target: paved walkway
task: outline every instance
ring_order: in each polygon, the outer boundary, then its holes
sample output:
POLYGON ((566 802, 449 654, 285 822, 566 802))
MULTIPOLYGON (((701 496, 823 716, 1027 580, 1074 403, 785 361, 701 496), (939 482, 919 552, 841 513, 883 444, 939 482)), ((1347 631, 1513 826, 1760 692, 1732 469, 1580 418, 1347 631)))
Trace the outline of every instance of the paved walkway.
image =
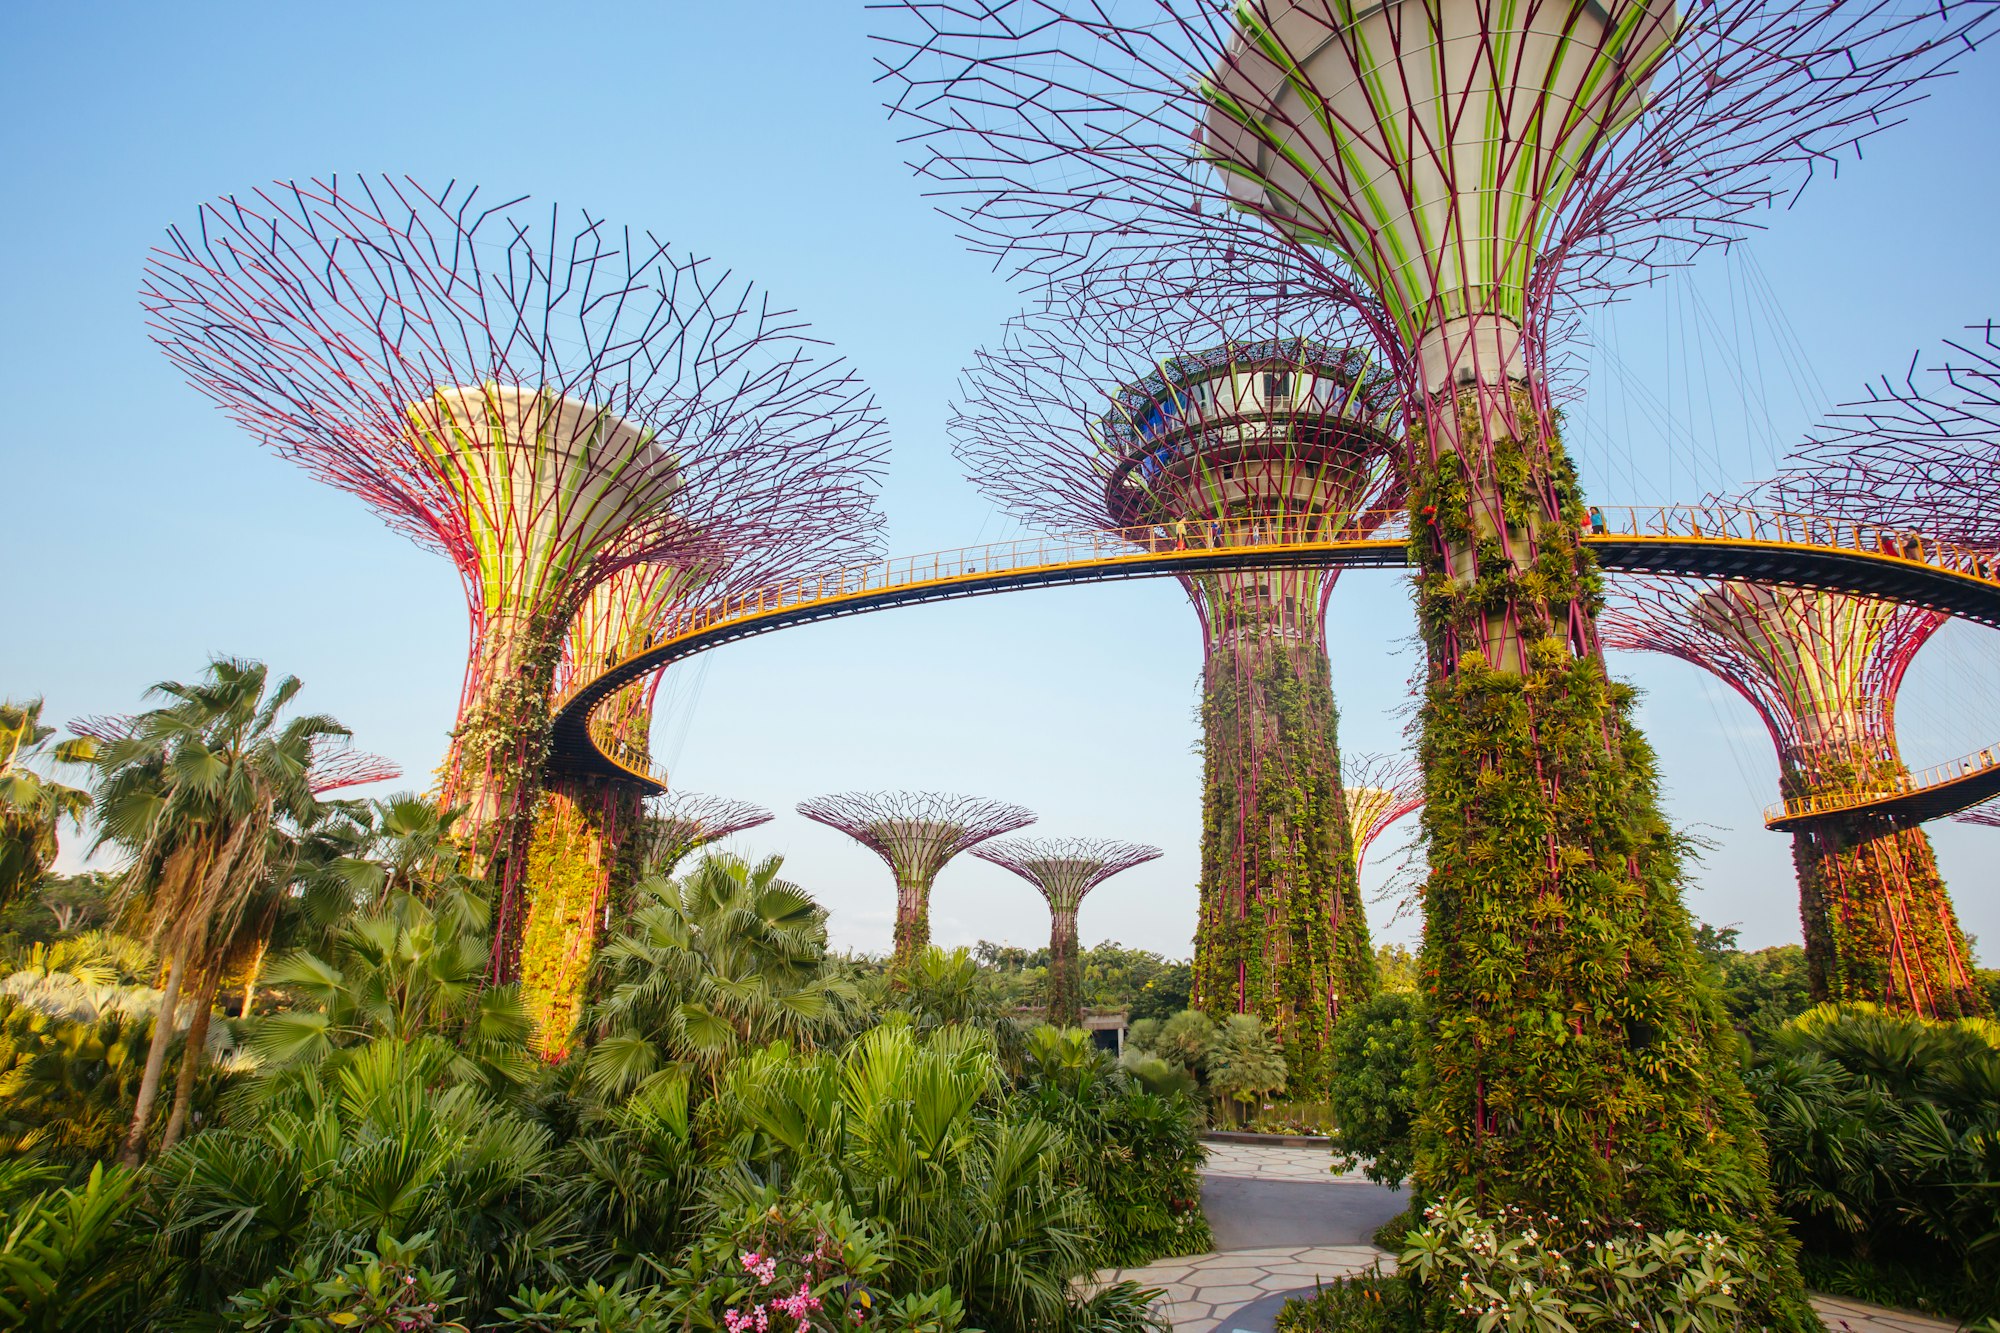
MULTIPOLYGON (((1163 1291, 1161 1304, 1176 1333, 1268 1333, 1287 1293, 1309 1294, 1317 1282, 1371 1271, 1394 1272, 1395 1257, 1368 1242, 1375 1228, 1404 1208, 1403 1194, 1368 1182, 1357 1172, 1333 1175, 1327 1150, 1212 1143, 1204 1170, 1203 1201, 1219 1248, 1214 1253, 1159 1261, 1142 1268, 1101 1272, 1102 1280, 1129 1278, 1163 1291)), ((1952 1333, 1952 1323, 1831 1297, 1812 1298, 1831 1333, 1952 1333)))

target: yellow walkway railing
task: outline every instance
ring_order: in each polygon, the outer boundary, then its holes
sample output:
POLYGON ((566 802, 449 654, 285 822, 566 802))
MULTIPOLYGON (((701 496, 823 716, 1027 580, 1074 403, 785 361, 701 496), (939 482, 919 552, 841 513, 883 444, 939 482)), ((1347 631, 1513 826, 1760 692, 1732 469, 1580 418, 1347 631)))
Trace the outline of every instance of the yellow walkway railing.
MULTIPOLYGON (((1276 519, 1242 519, 1047 535, 860 564, 781 580, 671 612, 649 641, 593 676, 571 682, 553 704, 559 723, 579 696, 603 694, 606 677, 628 680, 699 648, 690 641, 722 642, 759 629, 882 606, 973 595, 1036 582, 1075 582, 1265 565, 1400 566, 1411 522, 1406 509, 1357 515, 1336 532, 1276 519)), ((1925 586, 1956 585, 1955 601, 1977 601, 1979 618, 2000 624, 2000 565, 1991 554, 1936 541, 1908 529, 1836 522, 1818 516, 1736 506, 1593 506, 1581 535, 1608 568, 1658 573, 1787 581, 1789 568, 1806 584, 1877 595, 1872 587, 1852 586, 1854 569, 1931 578, 1925 586), (1756 558, 1756 572, 1735 573, 1711 554, 1728 547, 1756 558), (1850 573, 1829 572, 1829 564, 1850 566, 1850 573)), ((1815 807, 1774 806, 1769 819, 1808 817, 1871 805, 1927 789, 1994 765, 1990 750, 1913 776, 1910 791, 1818 798, 1815 807)), ((596 728, 585 724, 593 747, 618 769, 664 787, 642 754, 608 750, 596 728)))

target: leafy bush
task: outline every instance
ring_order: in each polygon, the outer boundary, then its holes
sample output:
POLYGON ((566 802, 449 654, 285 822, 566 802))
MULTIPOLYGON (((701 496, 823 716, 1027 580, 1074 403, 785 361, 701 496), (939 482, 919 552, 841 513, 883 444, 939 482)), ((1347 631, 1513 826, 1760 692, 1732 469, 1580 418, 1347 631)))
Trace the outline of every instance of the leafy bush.
POLYGON ((1314 1297, 1289 1299, 1276 1316, 1276 1333, 1409 1333, 1417 1333, 1422 1327, 1423 1304, 1417 1287, 1400 1277, 1348 1277, 1317 1287, 1314 1297))
POLYGON ((1158 1258, 1205 1252, 1213 1243, 1200 1202, 1199 1168, 1204 1155, 1198 1136, 1197 1109, 1187 1094, 1158 1095, 1124 1075, 1080 1030, 1061 1031, 1045 1025, 1028 1034, 1025 1083, 1018 1102, 1029 1113, 1062 1129, 1070 1142, 1062 1155, 1064 1179, 1084 1189, 1098 1209, 1103 1235, 1097 1264, 1110 1267, 1137 1267, 1158 1258))
POLYGON ((1208 1054, 1205 1065, 1211 1091, 1236 1106, 1239 1120, 1259 1097, 1285 1088, 1289 1077, 1286 1060, 1267 1030, 1263 1019, 1255 1014, 1229 1014, 1208 1054))
POLYGON ((224 1326, 252 1333, 364 1333, 370 1329, 391 1333, 421 1333, 425 1330, 465 1332, 466 1326, 451 1319, 453 1274, 428 1270, 417 1259, 428 1247, 429 1236, 416 1236, 407 1245, 384 1233, 377 1240, 377 1251, 365 1251, 323 1280, 318 1261, 311 1258, 252 1290, 232 1297, 224 1326))
POLYGON ((717 1095, 702 1106, 707 1132, 733 1163, 717 1187, 717 1203, 726 1208, 751 1203, 839 1206, 884 1231, 893 1247, 885 1284, 893 1291, 912 1294, 947 1286, 963 1301, 967 1322, 998 1333, 1064 1324, 1072 1315, 1071 1279, 1091 1269, 1099 1221, 1087 1193, 1060 1178, 1064 1134, 1054 1124, 1007 1112, 1001 1097, 1003 1076, 990 1036, 965 1026, 947 1025, 921 1039, 908 1023, 892 1021, 867 1032, 844 1053, 801 1053, 773 1045, 728 1067, 717 1095))
POLYGON ((1329 1089, 1336 1169, 1344 1171, 1361 1162, 1368 1179, 1391 1186, 1401 1185, 1413 1166, 1412 1127, 1415 1109, 1410 1083, 1425 1019, 1422 999, 1414 992, 1383 992, 1361 1003, 1346 1005, 1330 1036, 1332 1072, 1329 1089))
POLYGON ((144 1278, 144 1252, 128 1222, 136 1198, 132 1173, 95 1166, 82 1186, 27 1193, 53 1172, 17 1161, 0 1168, 0 1196, 9 1196, 4 1234, 0 1234, 0 1314, 11 1328, 42 1333, 76 1333, 128 1325, 125 1317, 137 1306, 144 1278))
POLYGON ((1152 1051, 1161 1058, 1198 1074, 1205 1071, 1209 1054, 1219 1040, 1220 1032, 1213 1020, 1200 1011, 1187 1010, 1174 1014, 1163 1023, 1152 1043, 1152 1051))
POLYGON ((1968 1317, 2000 1312, 2000 1280, 1992 1260, 2000 1255, 2000 1057, 1987 1022, 1932 1023, 1864 1007, 1812 1010, 1774 1034, 1766 1059, 1748 1077, 1766 1118, 1773 1185, 1811 1255, 1815 1276, 1855 1295, 1867 1294, 1876 1282, 1869 1269, 1913 1268, 1931 1273, 1932 1294, 1925 1302, 1968 1317))
POLYGON ((1424 1209, 1423 1225, 1407 1233, 1395 1277, 1356 1276, 1319 1289, 1312 1298, 1288 1301, 1277 1319, 1278 1333, 1417 1333, 1420 1329, 1551 1330, 1563 1333, 1710 1333, 1761 1326, 1765 1321, 1743 1308, 1756 1288, 1746 1262, 1719 1233, 1646 1232, 1635 1224, 1628 1230, 1596 1233, 1512 1207, 1484 1213, 1467 1199, 1455 1198, 1424 1209))
POLYGON ((147 1204, 163 1258, 171 1260, 179 1288, 174 1297, 195 1309, 221 1309, 230 1290, 309 1264, 329 1272, 357 1258, 382 1234, 412 1237, 411 1265, 458 1267, 466 1301, 475 1315, 491 1309, 494 1299, 550 1269, 553 1245, 568 1238, 570 1218, 556 1201, 556 1156, 547 1131, 455 1076, 459 1052, 439 1037, 428 1036, 408 1044, 386 1039, 331 1053, 317 1064, 303 1066, 259 1099, 253 1123, 197 1135, 158 1160, 147 1204))

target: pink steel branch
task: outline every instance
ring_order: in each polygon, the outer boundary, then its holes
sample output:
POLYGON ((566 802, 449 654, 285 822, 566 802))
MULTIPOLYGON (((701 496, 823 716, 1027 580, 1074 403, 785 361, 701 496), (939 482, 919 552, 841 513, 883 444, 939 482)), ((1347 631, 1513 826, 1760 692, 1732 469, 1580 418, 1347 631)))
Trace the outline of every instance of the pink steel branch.
MULTIPOLYGON (((1320 215, 1351 190, 1400 187, 1400 180, 1360 180, 1340 157, 1309 161, 1318 197, 1246 205, 1211 151, 1209 90, 1261 56, 1242 42, 1234 0, 1159 0, 1141 5, 1064 0, 905 0, 903 29, 884 35, 883 80, 919 154, 913 165, 934 185, 970 243, 1009 271, 1043 278, 1157 263, 1161 254, 1228 246, 1244 256, 1285 253, 1312 272, 1322 300, 1338 300, 1377 322, 1385 349, 1401 343, 1392 319, 1332 248, 1289 242, 1304 210, 1320 215)), ((1678 36, 1652 74, 1652 93, 1636 123, 1608 125, 1576 154, 1538 169, 1575 172, 1552 211, 1523 221, 1522 233, 1543 238, 1531 283, 1532 322, 1545 326, 1559 306, 1592 303, 1686 263, 1704 246, 1733 243, 1757 229, 1759 211, 1788 202, 1815 174, 1829 174, 1867 138, 1900 122, 1928 79, 1944 72, 1994 21, 1990 3, 1944 3, 1916 10, 1884 0, 1696 0, 1680 5, 1678 36)), ((1311 35, 1277 39, 1296 68, 1303 47, 1354 41, 1353 7, 1333 0, 1243 6, 1270 28, 1311 35)), ((1296 148, 1324 132, 1337 141, 1367 137, 1375 125, 1342 123, 1333 89, 1253 108, 1296 148)), ((1413 159, 1445 153, 1433 127, 1412 123, 1407 141, 1413 159)), ((1490 47, 1465 62, 1476 69, 1507 62, 1490 47)), ((1527 22, 1518 16, 1477 25, 1495 33, 1527 22)), ((1540 113, 1527 104, 1506 108, 1510 121, 1540 113)), ((1422 41, 1421 19, 1408 20, 1405 40, 1422 41)), ((1530 179, 1521 192, 1536 195, 1549 185, 1530 179)), ((1568 33, 1560 12, 1541 21, 1568 33)))
POLYGON ((1600 622, 1606 647, 1671 655, 1716 675, 1749 702, 1764 722, 1786 770, 1810 782, 1819 768, 1846 765, 1856 752, 1875 760, 1897 760, 1893 704, 1911 660, 1946 618, 1932 611, 1842 595, 1731 581, 1662 578, 1629 583, 1600 622))
POLYGON ((705 845, 771 821, 771 812, 750 802, 678 790, 653 802, 649 812, 648 833, 653 842, 648 859, 655 873, 668 874, 689 853, 705 845))
MULTIPOLYGON (((388 758, 357 749, 336 737, 317 737, 311 745, 308 772, 310 789, 316 797, 347 788, 394 780, 402 774, 400 766, 388 758)), ((67 727, 72 734, 106 743, 130 737, 134 720, 130 715, 88 715, 71 721, 67 727)))
POLYGON ((2000 337, 1989 320, 1928 354, 1916 352, 1901 377, 1884 377, 1868 385, 1860 397, 1836 410, 1796 454, 1771 488, 1788 504, 1850 521, 1911 527, 1975 549, 2000 552, 2000 337))
POLYGON ((1349 826, 1358 870, 1369 847, 1394 823, 1422 807, 1424 800, 1423 776, 1414 759, 1406 755, 1345 753, 1342 762, 1342 787, 1348 807, 1349 826))

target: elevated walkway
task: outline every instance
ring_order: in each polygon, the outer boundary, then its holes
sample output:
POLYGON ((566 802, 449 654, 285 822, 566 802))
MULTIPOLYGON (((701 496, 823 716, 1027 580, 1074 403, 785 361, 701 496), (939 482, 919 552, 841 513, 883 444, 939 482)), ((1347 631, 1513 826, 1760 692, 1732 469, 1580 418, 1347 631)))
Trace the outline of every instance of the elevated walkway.
MULTIPOLYGON (((656 794, 665 786, 633 756, 609 754, 592 738, 589 715, 604 698, 655 670, 719 646, 797 625, 894 608, 1030 588, 1262 568, 1407 568, 1408 514, 1399 510, 1359 517, 1345 537, 1303 541, 1277 524, 1255 520, 1192 526, 1181 534, 1159 529, 1116 529, 1037 537, 858 565, 801 576, 679 611, 648 646, 574 685, 555 702, 550 765, 554 771, 630 781, 656 794)), ((1726 506, 1598 507, 1599 521, 1581 538, 1608 571, 1737 579, 1863 595, 1926 608, 1991 627, 2000 627, 2000 580, 1982 553, 1929 540, 1904 530, 1835 523, 1808 515, 1726 506)), ((1916 776, 1910 789, 1773 808, 1766 826, 1788 831, 1855 811, 1912 823, 1967 808, 2000 792, 2000 768, 1990 751, 1916 776)))

